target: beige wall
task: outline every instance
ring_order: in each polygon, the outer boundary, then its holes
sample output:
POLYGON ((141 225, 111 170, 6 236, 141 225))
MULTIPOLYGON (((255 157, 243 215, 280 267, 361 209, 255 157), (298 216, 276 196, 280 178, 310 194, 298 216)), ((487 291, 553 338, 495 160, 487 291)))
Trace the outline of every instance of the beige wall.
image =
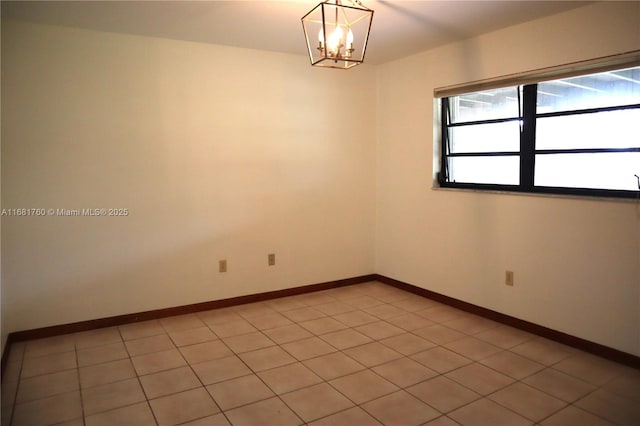
POLYGON ((374 273, 375 147, 375 69, 364 65, 347 73, 313 69, 303 57, 210 45, 8 22, 3 23, 2 116, 2 207, 63 208, 129 208, 129 217, 3 217, 3 280, 8 330, 15 331, 256 293, 374 273), (218 259, 228 259, 228 273, 217 272, 218 259), (276 253, 277 266, 267 267, 267 253, 276 253))
POLYGON ((640 355, 640 211, 632 202, 541 197, 433 190, 433 88, 637 49, 640 39, 638 2, 597 4, 422 53, 378 67, 361 66, 346 73, 312 69, 302 57, 209 45, 3 22, 2 206, 56 208, 127 207, 131 214, 125 218, 52 217, 40 218, 3 218, 3 326, 14 331, 272 290, 375 272, 629 352, 640 355), (503 285, 505 268, 516 271, 513 289, 503 285), (229 273, 217 274, 217 259, 229 260, 229 273), (266 267, 266 253, 277 253, 277 267, 266 267))
POLYGON ((629 51, 640 47, 640 2, 598 4, 506 29, 403 59, 378 67, 376 272, 485 307, 622 350, 640 355, 640 206, 632 202, 544 197, 431 189, 434 180, 433 88, 629 51), (507 269, 515 271, 515 287, 504 286, 504 274, 507 269))

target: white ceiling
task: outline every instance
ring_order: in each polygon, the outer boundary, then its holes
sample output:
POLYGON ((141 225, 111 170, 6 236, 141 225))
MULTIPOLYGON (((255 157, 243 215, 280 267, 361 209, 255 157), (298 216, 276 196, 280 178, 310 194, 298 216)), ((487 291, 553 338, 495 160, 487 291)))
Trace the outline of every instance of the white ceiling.
MULTIPOLYGON (((219 44, 305 55, 306 51, 300 18, 317 4, 320 0, 254 1, 235 0, 229 1, 2 1, 2 18, 115 32, 219 44)), ((375 11, 366 58, 368 63, 379 64, 441 45, 519 23, 586 5, 591 2, 577 1, 414 1, 362 0, 364 5, 375 11)), ((342 0, 346 5, 350 0, 342 0)))

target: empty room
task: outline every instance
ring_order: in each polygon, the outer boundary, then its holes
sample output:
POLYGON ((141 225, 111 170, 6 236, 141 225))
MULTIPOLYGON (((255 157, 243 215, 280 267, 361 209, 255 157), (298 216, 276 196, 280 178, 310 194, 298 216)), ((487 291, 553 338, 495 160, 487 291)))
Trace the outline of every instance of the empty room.
POLYGON ((134 426, 138 425, 283 426, 497 426, 634 426, 640 424, 640 1, 417 1, 348 0, 230 1, 1 1, 1 227, 0 264, 2 369, 1 426, 134 426))

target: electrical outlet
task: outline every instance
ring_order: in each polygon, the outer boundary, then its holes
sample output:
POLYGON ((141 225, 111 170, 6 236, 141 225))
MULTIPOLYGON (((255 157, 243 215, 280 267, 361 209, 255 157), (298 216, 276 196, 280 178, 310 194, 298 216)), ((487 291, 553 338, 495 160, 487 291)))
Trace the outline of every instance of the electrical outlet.
POLYGON ((275 254, 271 253, 273 254, 268 254, 268 265, 271 266, 275 265, 275 254))
POLYGON ((227 261, 225 260, 219 260, 219 272, 224 273, 222 272, 227 272, 227 261))
POLYGON ((512 271, 507 270, 505 274, 505 284, 508 286, 514 286, 514 272, 512 271))

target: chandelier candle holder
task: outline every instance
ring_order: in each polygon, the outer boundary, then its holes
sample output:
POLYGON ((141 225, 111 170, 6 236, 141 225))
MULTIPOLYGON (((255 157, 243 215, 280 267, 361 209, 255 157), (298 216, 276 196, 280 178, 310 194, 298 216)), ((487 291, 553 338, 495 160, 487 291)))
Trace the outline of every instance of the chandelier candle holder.
POLYGON ((342 69, 349 69, 363 62, 367 45, 374 11, 363 6, 359 0, 348 0, 349 5, 344 5, 341 0, 328 0, 319 4, 304 16, 301 20, 307 44, 310 60, 312 66, 342 69))

